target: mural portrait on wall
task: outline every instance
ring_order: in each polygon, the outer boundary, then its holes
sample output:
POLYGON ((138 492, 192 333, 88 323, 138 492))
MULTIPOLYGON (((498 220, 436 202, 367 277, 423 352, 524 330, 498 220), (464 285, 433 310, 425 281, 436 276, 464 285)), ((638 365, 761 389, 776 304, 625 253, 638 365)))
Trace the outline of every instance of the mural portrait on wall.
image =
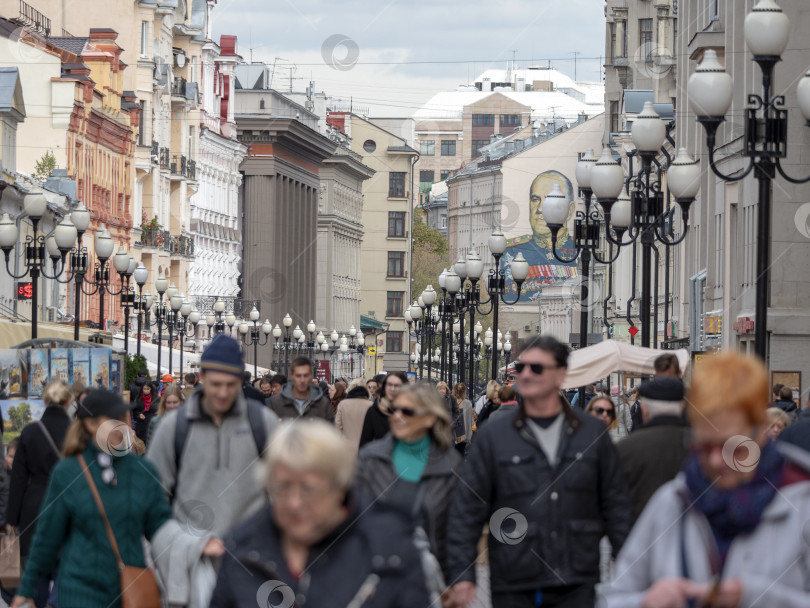
MULTIPOLYGON (((556 183, 569 201, 574 201, 574 189, 570 180, 558 171, 551 170, 538 174, 531 183, 528 206, 531 234, 507 239, 507 246, 502 259, 502 266, 506 272, 508 294, 516 294, 516 284, 512 281, 508 263, 516 257, 521 252, 530 266, 528 277, 523 284, 519 302, 524 303, 537 301, 543 287, 578 276, 577 261, 564 264, 555 258, 552 250, 551 233, 542 215, 543 202, 556 183)), ((558 254, 565 259, 573 258, 576 252, 566 224, 558 232, 556 245, 558 254)), ((569 219, 574 212, 574 205, 570 206, 569 219)))

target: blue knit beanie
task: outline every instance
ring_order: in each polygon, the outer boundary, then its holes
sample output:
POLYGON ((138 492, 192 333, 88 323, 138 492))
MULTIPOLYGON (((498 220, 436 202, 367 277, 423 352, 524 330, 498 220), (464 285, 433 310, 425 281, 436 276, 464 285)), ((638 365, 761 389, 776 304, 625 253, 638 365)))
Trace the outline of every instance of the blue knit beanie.
POLYGON ((202 353, 200 360, 200 367, 201 371, 214 371, 232 374, 241 377, 244 371, 244 362, 240 345, 236 340, 231 337, 224 334, 218 334, 211 341, 202 353))

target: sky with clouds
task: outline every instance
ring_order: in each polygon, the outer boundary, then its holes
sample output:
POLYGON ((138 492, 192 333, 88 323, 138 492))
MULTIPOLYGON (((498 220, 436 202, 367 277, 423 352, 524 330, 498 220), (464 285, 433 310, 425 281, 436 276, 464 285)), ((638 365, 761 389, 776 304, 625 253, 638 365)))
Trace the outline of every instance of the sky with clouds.
POLYGON ((280 91, 303 91, 312 79, 318 92, 349 98, 358 106, 371 106, 376 115, 409 116, 436 92, 453 89, 472 80, 486 68, 505 68, 514 56, 518 67, 549 64, 574 78, 574 52, 578 52, 576 73, 578 80, 601 81, 605 33, 603 0, 490 0, 486 1, 438 0, 270 0, 219 0, 211 14, 214 40, 223 34, 237 34, 239 51, 245 60, 261 61, 274 66, 272 87, 280 91))

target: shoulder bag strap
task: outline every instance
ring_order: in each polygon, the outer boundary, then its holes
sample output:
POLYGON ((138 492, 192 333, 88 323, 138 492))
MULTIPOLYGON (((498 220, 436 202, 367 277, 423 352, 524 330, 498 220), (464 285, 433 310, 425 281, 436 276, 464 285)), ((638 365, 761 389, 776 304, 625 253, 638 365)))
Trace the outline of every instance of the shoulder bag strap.
POLYGON ((108 537, 114 553, 119 570, 123 572, 125 565, 120 555, 116 540, 108 519, 101 499, 94 481, 93 480, 88 467, 82 454, 79 454, 77 458, 87 481, 94 499, 102 517, 108 537))
POLYGON ((41 420, 36 420, 37 423, 45 437, 48 442, 59 460, 63 458, 61 452, 55 443, 47 428, 41 420))

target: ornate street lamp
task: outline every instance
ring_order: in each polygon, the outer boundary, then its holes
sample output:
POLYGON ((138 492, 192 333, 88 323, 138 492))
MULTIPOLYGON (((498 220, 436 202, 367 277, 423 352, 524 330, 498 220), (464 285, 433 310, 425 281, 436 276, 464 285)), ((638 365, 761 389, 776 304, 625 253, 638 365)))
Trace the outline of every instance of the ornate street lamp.
POLYGON ((259 323, 260 313, 255 304, 249 314, 251 325, 244 321, 239 326, 239 331, 244 347, 253 346, 254 370, 254 378, 258 377, 258 346, 262 346, 266 345, 273 330, 272 324, 267 319, 261 326, 259 323), (248 332, 250 335, 248 339, 248 332))
MULTIPOLYGON (((762 74, 762 95, 749 94, 745 120, 744 153, 750 160, 748 167, 739 175, 729 176, 722 173, 715 163, 716 133, 731 105, 733 96, 732 79, 719 62, 715 51, 707 49, 697 69, 688 81, 688 94, 690 106, 705 129, 710 169, 723 181, 734 182, 744 179, 753 171, 758 183, 755 320, 755 352, 767 363, 768 357, 767 317, 770 285, 770 248, 772 209, 772 185, 777 173, 792 184, 810 183, 810 177, 794 178, 786 173, 781 162, 788 155, 788 111, 785 107, 785 95, 772 95, 773 72, 789 42, 790 22, 775 0, 760 0, 745 19, 744 30, 746 44, 762 74)), ((810 71, 800 80, 797 91, 800 112, 810 127, 810 71)))

